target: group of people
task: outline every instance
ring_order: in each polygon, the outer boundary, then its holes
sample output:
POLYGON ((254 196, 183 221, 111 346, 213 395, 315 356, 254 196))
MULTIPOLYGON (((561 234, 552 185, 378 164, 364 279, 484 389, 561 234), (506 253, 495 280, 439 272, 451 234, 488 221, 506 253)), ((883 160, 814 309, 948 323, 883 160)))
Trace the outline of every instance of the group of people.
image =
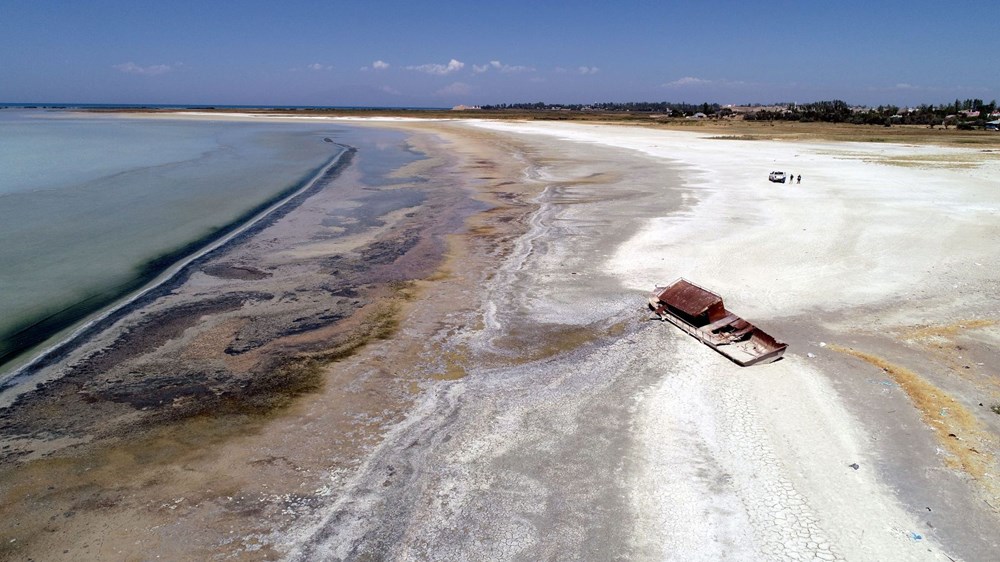
POLYGON ((795 183, 800 184, 801 182, 801 175, 796 176, 792 174, 789 174, 788 179, 788 183, 792 183, 794 179, 795 183))

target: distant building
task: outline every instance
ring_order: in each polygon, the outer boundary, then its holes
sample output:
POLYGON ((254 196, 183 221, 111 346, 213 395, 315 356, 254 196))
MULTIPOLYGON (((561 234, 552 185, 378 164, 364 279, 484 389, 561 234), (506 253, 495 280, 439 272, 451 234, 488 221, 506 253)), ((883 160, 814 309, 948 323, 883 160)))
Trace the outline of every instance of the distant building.
POLYGON ((999 131, 1000 131, 1000 119, 997 120, 988 122, 985 125, 986 130, 999 131))
POLYGON ((452 108, 453 111, 476 110, 482 109, 481 108, 481 107, 477 105, 473 106, 461 105, 457 105, 452 108))

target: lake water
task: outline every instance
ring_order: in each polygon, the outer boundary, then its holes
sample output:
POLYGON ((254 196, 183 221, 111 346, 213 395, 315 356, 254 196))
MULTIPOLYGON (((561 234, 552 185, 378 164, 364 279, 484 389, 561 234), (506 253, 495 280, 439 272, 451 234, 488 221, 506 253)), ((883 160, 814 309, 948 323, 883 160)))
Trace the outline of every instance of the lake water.
POLYGON ((206 239, 279 194, 303 183, 344 149, 338 143, 354 146, 367 157, 355 160, 364 182, 379 186, 394 181, 387 174, 421 157, 409 150, 403 134, 390 131, 347 127, 332 123, 273 123, 118 118, 106 116, 23 110, 0 110, 0 367, 52 335, 123 296, 149 278, 157 258, 192 248, 192 242, 206 239))

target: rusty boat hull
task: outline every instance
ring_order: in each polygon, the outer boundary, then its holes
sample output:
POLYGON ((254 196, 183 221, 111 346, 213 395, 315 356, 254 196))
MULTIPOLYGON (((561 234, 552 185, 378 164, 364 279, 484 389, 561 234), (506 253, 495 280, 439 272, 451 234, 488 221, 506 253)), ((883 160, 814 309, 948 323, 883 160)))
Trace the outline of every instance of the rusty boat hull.
POLYGON ((649 307, 660 320, 669 322, 742 367, 777 361, 784 353, 788 345, 779 341, 756 326, 726 309, 721 297, 684 279, 680 279, 669 285, 655 288, 649 298, 649 307))

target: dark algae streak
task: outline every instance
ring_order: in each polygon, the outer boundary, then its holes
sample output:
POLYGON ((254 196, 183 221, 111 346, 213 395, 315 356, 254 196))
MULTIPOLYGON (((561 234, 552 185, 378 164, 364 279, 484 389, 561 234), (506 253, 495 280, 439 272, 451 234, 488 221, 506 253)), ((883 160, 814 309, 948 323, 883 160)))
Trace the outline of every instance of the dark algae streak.
POLYGON ((179 261, 199 251, 233 232, 266 209, 302 189, 313 181, 310 187, 225 244, 190 263, 170 279, 129 305, 120 308, 68 340, 59 344, 23 369, 13 378, 0 384, 0 392, 11 387, 24 377, 63 357, 89 337, 105 329, 137 306, 145 304, 168 292, 186 279, 192 270, 204 262, 209 257, 258 232, 286 214, 333 179, 351 162, 356 149, 337 144, 339 151, 326 162, 303 175, 300 180, 244 212, 225 225, 211 230, 201 237, 151 259, 137 267, 135 276, 128 281, 96 294, 25 320, 11 328, 0 332, 0 367, 26 354, 59 332, 68 328, 146 285, 179 261), (324 168, 328 169, 320 177, 316 177, 324 168))

